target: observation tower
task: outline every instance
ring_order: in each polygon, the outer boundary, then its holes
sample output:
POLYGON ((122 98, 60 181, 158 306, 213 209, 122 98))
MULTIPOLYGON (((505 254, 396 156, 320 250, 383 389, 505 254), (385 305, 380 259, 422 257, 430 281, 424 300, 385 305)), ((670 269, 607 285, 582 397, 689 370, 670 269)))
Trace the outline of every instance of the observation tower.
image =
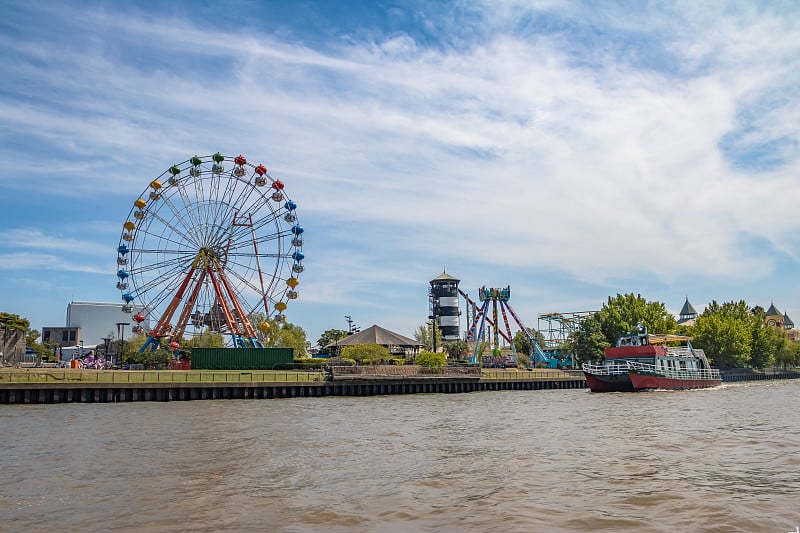
POLYGON ((429 294, 430 304, 430 312, 429 319, 434 320, 440 330, 442 342, 452 342, 460 339, 460 314, 458 297, 459 293, 458 287, 460 280, 444 272, 430 282, 430 290, 429 294))

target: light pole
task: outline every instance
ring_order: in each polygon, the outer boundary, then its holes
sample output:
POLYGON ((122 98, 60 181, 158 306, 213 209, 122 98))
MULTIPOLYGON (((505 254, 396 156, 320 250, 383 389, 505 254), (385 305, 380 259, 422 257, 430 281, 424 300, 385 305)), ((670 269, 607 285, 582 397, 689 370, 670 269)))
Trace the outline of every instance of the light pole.
POLYGON ((8 318, 3 316, 0 320, 3 323, 4 327, 3 348, 0 352, 0 366, 4 366, 5 361, 6 357, 7 346, 8 326, 8 318))
POLYGON ((345 318, 348 324, 348 334, 351 335, 359 332, 361 330, 355 324, 351 317, 346 315, 345 318))
POLYGON ((104 341, 104 358, 106 359, 106 363, 110 366, 112 366, 113 362, 113 357, 112 359, 109 355, 109 346, 110 342, 112 339, 108 337, 103 337, 105 338, 100 339, 104 341))
POLYGON ((124 322, 116 322, 117 329, 117 333, 120 338, 120 345, 119 349, 117 353, 118 364, 122 361, 121 354, 124 348, 124 329, 130 323, 124 322))

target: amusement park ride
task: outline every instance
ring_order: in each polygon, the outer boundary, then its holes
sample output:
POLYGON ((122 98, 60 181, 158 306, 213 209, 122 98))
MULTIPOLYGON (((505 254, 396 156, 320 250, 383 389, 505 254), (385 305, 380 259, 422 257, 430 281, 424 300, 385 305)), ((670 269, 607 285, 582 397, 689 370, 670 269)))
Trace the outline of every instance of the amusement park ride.
POLYGON ((194 157, 171 167, 151 182, 133 206, 124 224, 117 251, 117 287, 121 292, 124 312, 130 313, 136 324, 132 332, 144 334, 147 339, 138 351, 154 350, 167 343, 170 350, 177 353, 181 339, 209 331, 228 336, 233 347, 262 347, 269 333, 269 320, 284 321, 287 302, 298 297, 299 274, 303 272, 303 228, 297 219, 297 204, 288 197, 283 182, 270 176, 265 166, 249 164, 244 156, 227 157, 217 153, 210 156, 194 157))
POLYGON ((510 286, 501 289, 495 288, 488 288, 484 286, 479 289, 478 294, 480 305, 476 304, 464 291, 458 289, 459 294, 465 299, 473 317, 472 323, 467 333, 467 340, 476 343, 470 360, 471 364, 477 364, 480 344, 486 337, 486 324, 490 325, 494 335, 489 344, 493 347, 492 356, 483 356, 482 362, 484 366, 517 366, 517 356, 508 316, 510 314, 516 324, 531 343, 531 362, 543 365, 547 368, 561 368, 574 366, 571 354, 563 354, 553 346, 543 349, 530 329, 526 328, 517 314, 509 304, 509 300, 511 295, 510 286), (500 355, 501 337, 511 348, 511 355, 504 356, 500 355), (501 327, 499 319, 502 314, 504 331, 501 327), (491 307, 491 318, 489 315, 491 307))

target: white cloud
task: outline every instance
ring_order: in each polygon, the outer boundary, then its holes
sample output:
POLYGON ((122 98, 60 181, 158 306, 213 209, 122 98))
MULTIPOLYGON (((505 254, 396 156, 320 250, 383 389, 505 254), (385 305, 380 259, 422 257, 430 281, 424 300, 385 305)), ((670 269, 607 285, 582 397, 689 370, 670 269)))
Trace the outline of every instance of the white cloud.
MULTIPOLYGON (((368 41, 350 35, 323 51, 254 31, 234 34, 177 16, 119 15, 102 9, 69 18, 69 29, 87 37, 54 51, 48 43, 0 38, 2 45, 19 57, 9 95, 37 87, 32 99, 0 97, 0 121, 6 131, 22 132, 38 146, 0 148, 7 161, 35 152, 26 172, 53 195, 101 193, 134 199, 149 181, 173 163, 197 154, 237 151, 266 164, 300 206, 301 220, 311 233, 330 226, 328 240, 307 240, 307 252, 324 272, 303 276, 303 297, 314 303, 368 301, 373 286, 414 284, 424 267, 408 270, 403 259, 432 258, 499 269, 568 272, 577 279, 601 285, 620 278, 653 277, 667 283, 683 276, 737 280, 770 275, 777 251, 796 261, 800 255, 797 176, 800 165, 797 75, 800 70, 800 20, 796 11, 742 6, 731 8, 680 3, 630 10, 609 5, 592 12, 571 2, 475 4, 475 26, 461 30, 430 9, 415 16, 461 46, 427 47, 402 31, 368 41), (752 148, 783 141, 769 153, 781 161, 768 168, 744 168, 738 158, 752 148), (566 23, 557 31, 527 34, 522 19, 536 22, 546 16, 566 23), (745 249, 744 241, 764 242, 771 250, 745 249), (472 28, 481 38, 464 45, 472 28)), ((56 251, 84 245, 99 253, 99 246, 50 236, 52 229, 11 231, 2 245, 56 251)), ((12 259, 39 268, 52 268, 54 255, 12 255, 12 259)), ((47 5, 50 16, 65 17, 59 8, 47 5)))
POLYGON ((23 253, 6 253, 0 254, 0 270, 27 270, 50 271, 79 272, 97 274, 107 274, 109 271, 90 265, 82 265, 67 261, 62 257, 52 255, 21 252, 23 253))

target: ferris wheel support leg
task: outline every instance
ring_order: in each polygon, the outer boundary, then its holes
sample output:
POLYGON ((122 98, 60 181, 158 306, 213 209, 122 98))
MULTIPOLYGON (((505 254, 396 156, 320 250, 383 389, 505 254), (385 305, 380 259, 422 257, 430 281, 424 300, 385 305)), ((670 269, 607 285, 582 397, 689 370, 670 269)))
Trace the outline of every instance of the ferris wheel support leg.
POLYGON ((153 337, 148 337, 144 344, 139 348, 138 352, 143 353, 149 345, 152 345, 151 352, 157 350, 160 344, 160 339, 153 337))
MULTIPOLYGON (((211 281, 214 291, 217 297, 227 324, 231 332, 234 346, 239 346, 237 339, 240 334, 237 321, 234 318, 234 316, 229 307, 228 302, 220 286, 221 284, 217 279, 213 272, 211 263, 207 263, 206 270, 211 281)), ((221 273, 219 266, 215 264, 216 269, 221 273)))

